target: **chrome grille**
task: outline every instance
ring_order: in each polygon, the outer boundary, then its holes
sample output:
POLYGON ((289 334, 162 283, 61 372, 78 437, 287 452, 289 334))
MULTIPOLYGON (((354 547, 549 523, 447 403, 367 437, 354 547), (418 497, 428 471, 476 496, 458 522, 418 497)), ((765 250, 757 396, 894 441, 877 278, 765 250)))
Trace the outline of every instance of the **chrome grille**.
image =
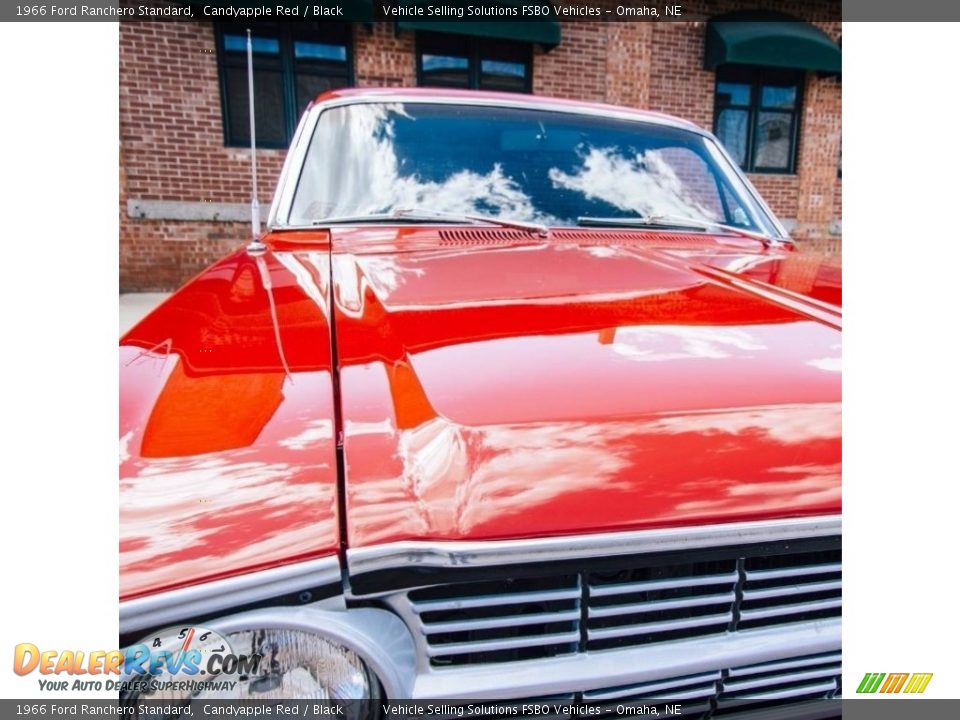
POLYGON ((732 622, 739 576, 735 559, 719 562, 642 568, 604 576, 593 572, 587 576, 588 592, 586 637, 588 651, 635 645, 726 630, 732 622), (625 578, 643 577, 643 580, 623 582, 625 578))
POLYGON ((743 596, 740 608, 739 627, 746 628, 779 624, 785 622, 835 616, 839 615, 841 606, 841 564, 838 557, 836 562, 818 562, 821 558, 814 555, 805 558, 784 557, 766 558, 750 558, 746 561, 744 571, 743 596))
POLYGON ((767 704, 777 704, 834 697, 839 694, 841 685, 841 655, 837 653, 800 657, 730 669, 722 682, 717 704, 717 711, 740 711, 767 704))
POLYGON ((672 678, 661 681, 583 692, 583 700, 585 704, 592 706, 600 713, 615 713, 618 707, 661 702, 670 703, 683 703, 683 717, 705 713, 710 710, 717 696, 722 675, 721 670, 678 678, 672 678))
POLYGON ((671 704, 682 703, 684 717, 719 717, 736 714, 740 712, 810 700, 831 699, 840 691, 841 659, 840 652, 790 658, 779 661, 722 670, 634 685, 587 691, 582 694, 583 703, 594 707, 596 713, 614 713, 618 706, 633 706, 662 703, 671 704))
POLYGON ((804 551, 798 542, 749 550, 717 548, 624 561, 625 566, 610 566, 611 560, 596 569, 576 568, 565 574, 535 576, 550 571, 546 566, 513 567, 503 579, 431 585, 390 596, 385 600, 411 626, 425 667, 486 664, 618 649, 839 616, 841 611, 840 538, 831 538, 833 549, 804 551))
POLYGON ((576 652, 580 638, 580 605, 582 593, 579 575, 574 574, 541 579, 507 579, 502 581, 435 586, 412 591, 406 595, 419 633, 426 640, 425 649, 432 665, 469 664, 547 657, 576 652))

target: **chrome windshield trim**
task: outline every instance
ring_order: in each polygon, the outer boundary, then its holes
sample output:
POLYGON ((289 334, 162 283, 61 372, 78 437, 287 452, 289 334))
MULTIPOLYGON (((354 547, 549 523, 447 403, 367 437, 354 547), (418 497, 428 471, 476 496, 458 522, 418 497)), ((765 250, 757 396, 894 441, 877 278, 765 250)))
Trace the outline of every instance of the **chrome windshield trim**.
POLYGON ((605 557, 691 549, 722 545, 733 545, 835 535, 841 533, 841 517, 836 515, 766 521, 734 523, 520 540, 452 541, 404 541, 347 550, 347 565, 351 576, 408 566, 438 568, 481 567, 527 563, 537 563, 593 557, 605 557))
POLYGON ((299 181, 299 173, 303 167, 307 151, 322 109, 318 109, 326 106, 315 106, 309 108, 301 118, 291 144, 290 149, 285 158, 277 184, 267 220, 267 229, 280 229, 285 226, 290 212, 295 191, 299 181), (292 178, 293 172, 297 172, 297 176, 292 178))
POLYGON ((711 133, 704 134, 711 139, 716 149, 727 161, 734 174, 743 182, 748 192, 773 225, 780 237, 773 239, 777 244, 783 246, 793 246, 794 242, 779 218, 773 211, 762 195, 756 188, 746 173, 735 160, 733 156, 716 136, 711 133))
POLYGON ((273 568, 121 602, 119 610, 119 629, 122 634, 159 626, 164 624, 238 607, 311 588, 341 584, 341 569, 338 556, 325 558, 273 568))
POLYGON ((328 109, 359 104, 410 103, 441 105, 459 105, 536 110, 617 119, 664 126, 688 131, 707 138, 715 150, 726 159, 730 169, 744 184, 745 190, 781 236, 771 239, 778 244, 792 243, 785 228, 744 173, 714 134, 691 122, 680 118, 613 106, 578 106, 540 97, 530 98, 520 95, 516 98, 458 97, 432 97, 400 91, 391 91, 386 93, 340 97, 314 104, 303 115, 284 163, 268 218, 268 228, 272 230, 292 230, 313 229, 324 224, 321 219, 316 225, 289 225, 289 216, 303 163, 320 115, 328 109))

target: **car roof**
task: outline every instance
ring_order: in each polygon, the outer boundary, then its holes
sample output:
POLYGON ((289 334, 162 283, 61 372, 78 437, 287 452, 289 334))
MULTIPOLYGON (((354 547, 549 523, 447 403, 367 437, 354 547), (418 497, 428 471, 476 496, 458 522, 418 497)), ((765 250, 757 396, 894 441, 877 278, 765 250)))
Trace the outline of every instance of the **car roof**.
POLYGON ((495 104, 498 100, 506 105, 524 104, 534 106, 541 102, 545 109, 561 109, 569 111, 581 110, 595 114, 599 111, 608 111, 612 113, 633 115, 639 120, 645 119, 701 131, 704 130, 693 122, 664 113, 610 104, 589 102, 531 94, 469 90, 433 87, 389 87, 387 88, 346 88, 328 91, 317 96, 315 103, 352 99, 363 100, 374 100, 378 98, 409 99, 413 101, 442 100, 447 102, 461 100, 467 105, 472 101, 481 101, 487 104, 495 104))

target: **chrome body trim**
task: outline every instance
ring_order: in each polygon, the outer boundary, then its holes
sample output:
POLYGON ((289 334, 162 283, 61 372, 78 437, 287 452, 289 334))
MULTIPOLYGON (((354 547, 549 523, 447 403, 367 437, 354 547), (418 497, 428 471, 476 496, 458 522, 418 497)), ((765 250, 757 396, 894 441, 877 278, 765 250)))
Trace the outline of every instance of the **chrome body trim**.
POLYGON ((732 273, 709 267, 703 266, 697 268, 697 272, 708 277, 718 279, 746 292, 756 295, 770 302, 814 319, 828 326, 842 331, 842 309, 811 298, 758 281, 746 281, 742 278, 732 273))
POLYGON ((328 585, 341 585, 341 567, 337 556, 288 565, 121 602, 119 610, 119 629, 121 634, 147 629, 252 603, 312 588, 328 585))
POLYGON ((419 673, 407 697, 439 699, 495 699, 537 697, 574 691, 585 691, 651 682, 800 656, 831 652, 839 650, 841 639, 839 618, 692 639, 680 642, 669 642, 626 649, 588 652, 547 659, 460 667, 419 673))
POLYGON ((692 549, 720 545, 735 545, 824 536, 837 535, 841 532, 841 516, 821 516, 815 517, 660 529, 519 540, 461 541, 407 541, 347 550, 348 571, 352 576, 407 566, 438 568, 481 567, 527 563, 536 563, 594 557, 606 557, 692 549))
POLYGON ((781 237, 770 238, 774 244, 790 243, 789 235, 782 224, 745 174, 715 135, 691 122, 670 116, 613 106, 579 106, 540 97, 491 98, 480 95, 473 97, 429 97, 400 90, 387 92, 345 96, 315 103, 308 108, 302 117, 283 166, 268 218, 268 228, 273 230, 323 228, 323 224, 302 226, 289 224, 289 216, 301 168, 320 115, 328 109, 358 104, 415 103, 441 105, 466 105, 486 107, 528 109, 618 119, 682 129, 702 136, 710 140, 714 150, 725 159, 729 168, 744 184, 746 190, 781 237))

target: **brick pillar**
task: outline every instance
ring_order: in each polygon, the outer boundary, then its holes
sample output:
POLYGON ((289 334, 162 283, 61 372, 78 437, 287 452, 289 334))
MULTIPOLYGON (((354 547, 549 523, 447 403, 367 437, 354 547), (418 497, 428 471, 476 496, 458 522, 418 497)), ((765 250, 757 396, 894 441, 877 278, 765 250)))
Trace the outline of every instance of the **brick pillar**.
POLYGON ((797 226, 793 233, 797 238, 812 239, 823 238, 827 236, 831 222, 840 217, 840 208, 835 207, 835 198, 838 181, 837 175, 841 130, 841 87, 837 78, 821 78, 815 73, 808 73, 806 82, 801 124, 801 139, 798 158, 798 171, 799 181, 797 209, 797 226))
POLYGON ((605 91, 606 102, 636 108, 648 108, 650 99, 650 83, 653 34, 654 24, 644 22, 606 24, 607 32, 606 83, 605 91))
POLYGON ((539 46, 535 47, 533 65, 533 93, 547 96, 601 102, 605 100, 607 81, 607 68, 606 53, 607 31, 606 22, 564 22, 562 29, 562 43, 551 51, 545 51, 539 46))
POLYGON ((703 69, 703 52, 706 26, 704 22, 679 22, 635 23, 641 25, 649 25, 652 39, 649 103, 650 109, 678 116, 712 130, 715 73, 703 69))
POLYGON ((403 31, 397 36, 394 23, 378 22, 371 27, 358 23, 354 25, 354 55, 356 82, 357 87, 413 87, 416 83, 415 34, 411 31, 403 31))

